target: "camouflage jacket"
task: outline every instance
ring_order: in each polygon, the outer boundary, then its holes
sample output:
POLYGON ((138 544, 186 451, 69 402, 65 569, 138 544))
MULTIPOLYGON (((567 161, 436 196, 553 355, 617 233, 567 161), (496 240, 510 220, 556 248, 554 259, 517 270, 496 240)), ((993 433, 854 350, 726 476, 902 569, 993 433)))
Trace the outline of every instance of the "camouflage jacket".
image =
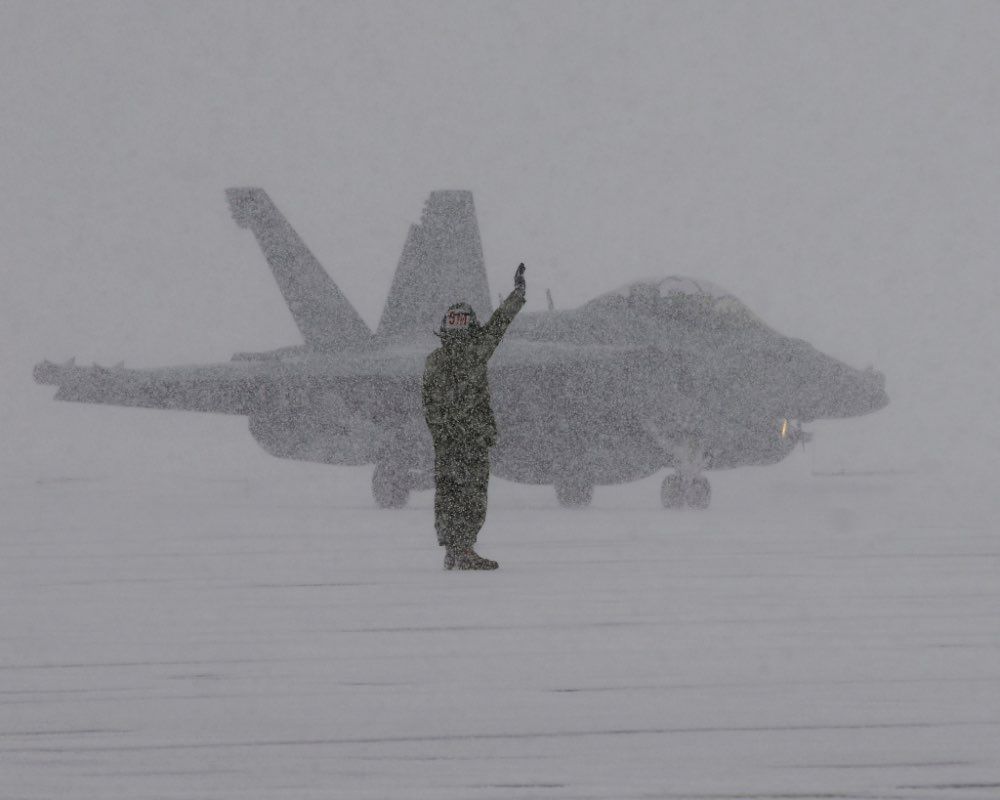
POLYGON ((487 364, 513 319, 525 302, 524 292, 515 289, 492 315, 486 324, 459 336, 442 336, 442 345, 428 356, 423 377, 422 395, 425 418, 436 446, 457 446, 489 447, 495 444, 497 436, 496 422, 490 405, 490 393, 487 375, 487 364))

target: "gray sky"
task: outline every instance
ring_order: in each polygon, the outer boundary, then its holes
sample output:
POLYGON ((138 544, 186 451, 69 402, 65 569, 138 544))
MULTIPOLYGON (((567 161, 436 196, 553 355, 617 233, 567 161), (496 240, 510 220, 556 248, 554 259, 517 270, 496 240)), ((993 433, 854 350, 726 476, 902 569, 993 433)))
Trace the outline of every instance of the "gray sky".
POLYGON ((997 253, 1000 242, 1000 5, 993 3, 403 3, 6 3, 0 6, 0 146, 4 399, 9 419, 49 395, 31 382, 30 366, 43 357, 141 365, 226 360, 232 352, 295 344, 299 338, 251 236, 230 220, 222 189, 239 183, 264 186, 368 322, 376 323, 406 233, 431 188, 473 189, 494 293, 506 288, 518 260, 529 264, 530 308, 543 308, 545 286, 567 308, 635 277, 687 274, 723 284, 775 327, 859 366, 872 362, 887 373, 893 405, 883 413, 891 447, 934 426, 933 448, 946 446, 951 428, 995 458, 1000 446, 991 415, 1000 399, 997 253))

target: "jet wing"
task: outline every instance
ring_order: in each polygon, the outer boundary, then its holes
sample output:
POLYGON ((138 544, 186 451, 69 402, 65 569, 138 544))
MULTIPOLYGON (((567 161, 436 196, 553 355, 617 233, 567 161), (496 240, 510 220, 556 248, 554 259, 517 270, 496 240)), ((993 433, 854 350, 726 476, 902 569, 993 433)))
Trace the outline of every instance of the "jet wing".
POLYGON ((126 369, 122 367, 107 368, 99 366, 83 367, 71 362, 61 365, 45 361, 35 366, 34 377, 38 383, 59 386, 55 398, 59 400, 138 407, 201 411, 235 414, 247 414, 257 388, 267 377, 267 368, 258 364, 238 363, 153 369, 126 369))
MULTIPOLYGON (((231 362, 207 365, 138 369, 124 367, 80 366, 71 360, 63 365, 45 361, 35 366, 34 377, 38 383, 57 386, 56 400, 246 415, 264 399, 264 394, 277 389, 286 393, 300 387, 338 386, 348 382, 375 383, 401 381, 408 385, 422 376, 428 347, 392 348, 380 352, 331 355, 311 353, 291 358, 272 357, 236 358, 231 362)), ((584 382, 599 376, 625 384, 641 380, 639 373, 649 369, 652 348, 604 346, 579 347, 547 342, 530 342, 518 339, 503 342, 490 364, 490 372, 504 382, 539 379, 547 382, 570 375, 584 382)), ((663 367, 662 352, 656 364, 663 367)))
POLYGON ((45 361, 35 366, 34 376, 38 383, 58 386, 56 400, 127 406, 248 415, 257 407, 285 398, 294 398, 298 392, 326 387, 335 388, 349 384, 366 386, 385 385, 385 381, 411 383, 422 373, 426 353, 414 350, 376 355, 364 354, 334 356, 313 354, 292 359, 272 358, 239 359, 222 364, 144 369, 127 369, 123 367, 79 366, 72 361, 60 365, 45 361))

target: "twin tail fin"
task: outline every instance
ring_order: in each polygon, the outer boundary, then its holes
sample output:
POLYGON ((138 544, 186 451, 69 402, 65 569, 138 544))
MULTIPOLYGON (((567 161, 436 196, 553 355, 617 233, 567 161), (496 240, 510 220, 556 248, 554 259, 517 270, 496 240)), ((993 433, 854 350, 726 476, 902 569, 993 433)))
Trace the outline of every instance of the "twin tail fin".
POLYGON ((234 220, 242 227, 250 229, 255 235, 295 321, 307 345, 313 350, 330 351, 369 346, 373 333, 262 188, 240 187, 225 190, 234 220))
POLYGON ((426 202, 420 224, 410 228, 377 331, 373 333, 262 188, 236 187, 225 190, 235 222, 254 233, 308 348, 320 351, 337 351, 429 338, 438 328, 446 308, 462 300, 472 305, 480 319, 488 319, 492 310, 480 237, 471 191, 433 191, 426 202))

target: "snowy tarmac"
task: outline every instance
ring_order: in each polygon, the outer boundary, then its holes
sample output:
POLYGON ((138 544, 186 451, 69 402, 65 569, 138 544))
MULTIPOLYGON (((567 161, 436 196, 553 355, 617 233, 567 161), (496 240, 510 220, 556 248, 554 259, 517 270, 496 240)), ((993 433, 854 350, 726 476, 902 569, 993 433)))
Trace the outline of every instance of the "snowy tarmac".
POLYGON ((551 490, 494 481, 481 551, 503 565, 493 574, 444 573, 431 526, 431 493, 417 493, 405 511, 378 511, 369 496, 370 469, 328 468, 273 460, 257 450, 239 419, 61 406, 41 418, 65 451, 38 454, 33 466, 4 476, 0 571, 0 797, 7 798, 687 798, 955 798, 985 800, 1000 797, 1000 549, 991 499, 970 511, 944 502, 934 477, 919 474, 814 475, 806 453, 777 466, 713 474, 714 505, 708 512, 668 512, 659 507, 659 476, 624 487, 598 487, 592 509, 559 509, 551 490))

